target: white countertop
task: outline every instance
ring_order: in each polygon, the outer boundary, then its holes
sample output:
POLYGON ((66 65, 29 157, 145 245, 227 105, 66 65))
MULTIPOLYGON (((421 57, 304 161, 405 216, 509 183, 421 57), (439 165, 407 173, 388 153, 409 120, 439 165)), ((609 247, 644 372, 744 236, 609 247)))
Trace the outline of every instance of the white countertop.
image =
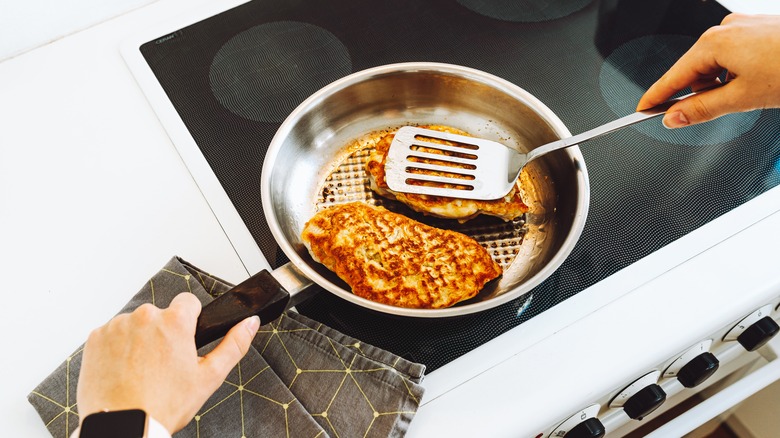
POLYGON ((85 340, 91 329, 105 323, 174 254, 231 281, 240 281, 247 274, 118 52, 120 41, 138 26, 177 12, 177 7, 197 2, 161 1, 0 63, 0 247, 4 303, 0 308, 0 332, 10 334, 0 365, 0 412, 5 436, 44 437, 49 434, 26 399, 27 394, 85 340))
MULTIPOLYGON (((0 412, 5 436, 46 437, 48 433, 25 396, 86 338, 89 332, 112 315, 174 254, 230 281, 239 281, 248 275, 120 55, 118 47, 125 37, 142 27, 178 14, 180 8, 196 8, 208 1, 160 0, 136 9, 108 14, 84 31, 63 27, 66 36, 0 63, 0 264, 2 268, 4 303, 0 308, 0 333, 10 334, 0 365, 0 412)), ((594 339, 605 330, 604 320, 630 305, 652 310, 664 293, 645 290, 650 279, 638 276, 637 289, 618 305, 604 305, 565 328, 555 329, 544 319, 521 326, 528 346, 521 353, 506 357, 490 344, 469 355, 487 358, 491 368, 512 367, 506 374, 533 375, 537 385, 510 381, 501 387, 490 377, 473 378, 455 390, 473 398, 473 385, 486 389, 472 401, 477 404, 493 402, 511 408, 506 398, 522 391, 529 398, 551 404, 555 398, 541 392, 543 387, 555 388, 562 372, 565 380, 597 370, 599 363, 586 361, 576 372, 555 359, 562 348, 573 348, 583 337, 594 339)), ((470 410, 456 398, 436 397, 447 380, 469 361, 434 372, 425 383, 430 386, 431 401, 423 408, 411 431, 417 436, 469 421, 470 416, 480 412, 479 422, 514 422, 503 409, 490 409, 496 418, 484 416, 485 409, 470 410)), ((780 12, 780 2, 753 1, 723 1, 725 5, 745 12, 780 12)), ((748 232, 736 240, 730 239, 725 243, 747 253, 766 243, 759 232, 748 232)), ((610 342, 598 344, 597 353, 613 363, 618 350, 610 342)), ((755 222, 772 213, 765 201, 750 212, 755 222)), ((599 285, 606 295, 621 278, 618 274, 599 285)), ((672 313, 665 315, 675 327, 685 320, 672 313)), ((684 338, 665 347, 670 351, 687 342, 684 338)), ((542 415, 544 405, 528 411, 528 415, 542 415)), ((627 365, 621 372, 628 377, 636 372, 627 365)), ((587 396, 588 388, 582 385, 575 392, 587 396)), ((750 222, 742 214, 733 220, 750 222)), ((707 249, 716 243, 701 243, 707 249)), ((609 376, 617 381, 624 376, 609 376)))

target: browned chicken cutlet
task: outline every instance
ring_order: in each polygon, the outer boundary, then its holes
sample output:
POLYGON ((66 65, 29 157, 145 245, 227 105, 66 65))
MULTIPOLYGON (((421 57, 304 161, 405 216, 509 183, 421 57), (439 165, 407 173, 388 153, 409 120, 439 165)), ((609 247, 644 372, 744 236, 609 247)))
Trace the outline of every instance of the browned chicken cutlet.
MULTIPOLYGON (((403 193, 390 190, 386 182, 385 173, 385 164, 388 151, 394 137, 394 133, 389 133, 377 142, 375 151, 370 155, 367 165, 367 169, 371 182, 371 188, 381 196, 396 200, 405 204, 414 210, 432 216, 450 219, 455 219, 464 222, 481 214, 491 215, 507 220, 515 219, 528 211, 528 206, 523 202, 520 180, 516 183, 511 192, 502 198, 495 200, 471 200, 428 195, 403 193)), ((462 135, 468 135, 468 133, 450 127, 438 125, 420 127, 434 130, 462 135)), ((434 142, 449 143, 436 139, 430 139, 434 142)), ((442 184, 443 187, 451 187, 447 184, 442 184)))
POLYGON ((301 237, 314 259, 333 271, 351 287, 354 294, 370 300, 399 307, 420 308, 444 308, 475 296, 487 282, 501 275, 501 268, 490 256, 486 249, 473 239, 457 232, 435 228, 389 211, 385 208, 357 202, 330 207, 319 212, 306 223, 301 237))

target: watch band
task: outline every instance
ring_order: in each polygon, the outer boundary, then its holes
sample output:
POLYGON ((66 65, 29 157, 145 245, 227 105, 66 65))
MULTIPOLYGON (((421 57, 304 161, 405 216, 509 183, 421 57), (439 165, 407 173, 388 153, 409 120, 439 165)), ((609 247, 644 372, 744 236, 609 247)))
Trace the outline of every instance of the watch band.
MULTIPOLYGON (((143 438, 171 438, 171 433, 160 423, 151 416, 147 415, 147 423, 146 432, 143 438)), ((81 432, 81 426, 78 426, 70 436, 70 438, 80 438, 81 432)))

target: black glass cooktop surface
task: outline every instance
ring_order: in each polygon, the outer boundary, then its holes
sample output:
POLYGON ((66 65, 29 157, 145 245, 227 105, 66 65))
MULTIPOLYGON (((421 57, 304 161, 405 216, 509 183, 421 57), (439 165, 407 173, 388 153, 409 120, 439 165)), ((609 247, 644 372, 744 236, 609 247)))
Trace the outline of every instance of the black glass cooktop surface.
MULTIPOLYGON (((572 133, 578 133, 632 112, 642 92, 684 53, 704 30, 719 23, 728 12, 716 2, 704 0, 626 1, 555 0, 549 1, 518 0, 340 1, 255 0, 143 44, 140 50, 271 266, 277 267, 286 262, 265 223, 260 198, 260 172, 267 147, 281 122, 301 101, 326 84, 355 71, 394 62, 427 61, 457 64, 479 69, 511 81, 535 95, 562 119, 572 133)), ((440 367, 780 183, 780 113, 767 110, 727 116, 707 124, 673 131, 648 122, 581 145, 591 184, 590 212, 582 236, 570 256, 552 276, 535 289, 529 306, 524 298, 478 314, 442 320, 413 319, 383 315, 357 307, 325 292, 298 306, 300 312, 348 334, 427 365, 429 370, 440 367)))

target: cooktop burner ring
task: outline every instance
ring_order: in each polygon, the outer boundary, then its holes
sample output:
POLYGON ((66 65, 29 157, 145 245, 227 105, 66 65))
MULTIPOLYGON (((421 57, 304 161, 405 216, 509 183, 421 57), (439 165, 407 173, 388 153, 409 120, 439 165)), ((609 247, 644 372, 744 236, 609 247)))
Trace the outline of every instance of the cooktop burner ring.
MULTIPOLYGON (((612 111, 618 116, 628 115, 635 110, 635 106, 644 92, 648 88, 690 48, 696 40, 694 37, 679 35, 651 35, 630 40, 615 49, 603 62, 599 76, 599 85, 603 98, 612 111)), ((634 125, 632 128, 657 140, 679 145, 698 146, 722 144, 738 138, 753 128, 762 113, 758 111, 733 114, 725 116, 707 123, 671 130, 667 129, 657 120, 634 125)), ((691 91, 687 90, 677 94, 678 97, 691 91)))
POLYGON ((514 22, 540 22, 554 20, 570 15, 586 7, 592 0, 564 0, 541 2, 530 0, 457 0, 458 3, 470 10, 484 16, 500 20, 514 22))
POLYGON ((209 70, 209 81, 212 92, 221 105, 234 114, 258 122, 281 123, 293 109, 310 95, 322 87, 352 72, 352 63, 349 51, 339 39, 330 32, 320 27, 307 23, 291 21, 277 21, 252 27, 236 35, 224 44, 215 55, 209 70))

